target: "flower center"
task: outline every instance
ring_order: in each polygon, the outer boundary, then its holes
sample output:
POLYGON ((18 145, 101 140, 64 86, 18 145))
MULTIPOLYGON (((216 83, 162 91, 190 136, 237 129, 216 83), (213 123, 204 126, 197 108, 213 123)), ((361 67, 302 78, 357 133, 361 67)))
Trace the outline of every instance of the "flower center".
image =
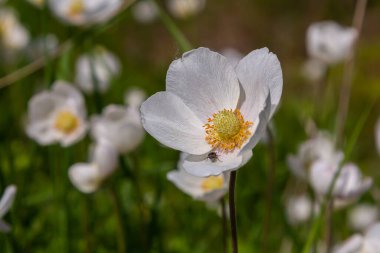
POLYGON ((218 190, 222 188, 223 188, 224 183, 224 179, 222 175, 218 176, 211 176, 204 179, 201 184, 202 189, 206 192, 212 191, 214 190, 218 190))
POLYGON ((83 0, 72 0, 69 6, 68 11, 68 16, 73 17, 75 17, 83 13, 84 11, 84 5, 83 0))
POLYGON ((245 121, 238 108, 234 111, 225 109, 217 113, 213 114, 213 118, 209 118, 208 123, 204 125, 206 133, 206 142, 214 148, 226 152, 231 152, 235 149, 241 147, 244 142, 248 139, 251 134, 249 127, 254 123, 247 121, 245 121))
POLYGON ((76 115, 71 112, 67 111, 62 111, 57 114, 54 124, 54 127, 59 131, 65 134, 69 134, 73 132, 77 129, 79 125, 79 121, 76 115))

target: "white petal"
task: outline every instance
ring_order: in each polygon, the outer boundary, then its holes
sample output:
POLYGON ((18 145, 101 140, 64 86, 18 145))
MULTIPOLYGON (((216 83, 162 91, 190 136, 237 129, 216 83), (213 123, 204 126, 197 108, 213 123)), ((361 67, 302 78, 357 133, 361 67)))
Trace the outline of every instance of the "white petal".
POLYGON ((255 119, 264 105, 266 97, 266 89, 269 89, 272 104, 271 113, 272 116, 281 98, 283 82, 281 66, 279 61, 276 55, 272 53, 266 48, 261 48, 263 49, 254 50, 240 61, 236 68, 236 72, 245 94, 245 99, 241 107, 241 111, 243 115, 249 117, 250 120, 255 119))
POLYGON ((361 231, 362 231, 368 228, 371 224, 375 223, 379 216, 378 208, 374 205, 366 204, 360 204, 350 211, 349 216, 349 222, 351 227, 356 230, 361 231))
POLYGON ((177 150, 193 154, 202 154, 210 151, 210 147, 205 140, 205 132, 202 127, 202 123, 188 107, 183 102, 179 97, 170 92, 159 92, 149 98, 142 104, 141 109, 142 123, 147 132, 163 144, 177 150))
POLYGON ((174 171, 170 171, 167 175, 167 179, 177 186, 176 187, 194 198, 198 198, 202 196, 204 192, 200 186, 203 179, 204 178, 195 177, 189 174, 182 170, 178 170, 174 171))
POLYGON ((183 163, 183 167, 186 171, 186 172, 195 176, 202 177, 207 177, 213 175, 218 175, 224 172, 233 171, 231 170, 236 170, 242 166, 249 160, 252 155, 252 151, 249 150, 241 154, 237 151, 230 153, 225 154, 225 153, 218 154, 218 159, 214 162, 209 159, 207 153, 202 155, 188 155, 183 163))
POLYGON ((166 87, 167 91, 174 93, 194 112, 201 121, 205 123, 215 113, 224 109, 236 109, 240 93, 238 81, 233 67, 225 57, 206 48, 199 48, 185 53, 180 59, 173 61, 168 70, 166 81, 166 87))
POLYGON ((368 230, 365 235, 364 246, 364 252, 375 253, 379 253, 380 251, 380 239, 379 241, 380 235, 380 222, 373 224, 368 230))
POLYGON ((97 166, 95 164, 77 163, 79 164, 75 164, 69 168, 69 176, 70 180, 75 187, 79 190, 84 193, 92 193, 96 191, 100 185, 103 179, 103 178, 97 166))
POLYGON ((52 87, 52 93, 65 99, 66 103, 68 103, 77 106, 82 109, 84 106, 84 99, 81 93, 72 85, 71 84, 64 81, 59 80, 55 82, 54 83, 52 87))
POLYGON ((91 160, 93 164, 96 164, 99 169, 99 172, 102 177, 106 177, 110 174, 116 169, 118 160, 118 155, 117 150, 108 142, 103 140, 99 140, 96 144, 93 151, 91 160))
POLYGON ((362 236, 358 235, 354 235, 342 244, 335 249, 334 250, 333 252, 336 253, 359 253, 361 248, 363 244, 363 240, 362 236))
POLYGON ((138 88, 131 88, 125 93, 124 100, 125 104, 132 107, 139 108, 146 98, 146 95, 144 91, 138 88))
POLYGON ((11 185, 6 188, 4 193, 1 199, 0 204, 0 219, 7 213, 13 204, 17 190, 16 186, 12 185, 11 185))

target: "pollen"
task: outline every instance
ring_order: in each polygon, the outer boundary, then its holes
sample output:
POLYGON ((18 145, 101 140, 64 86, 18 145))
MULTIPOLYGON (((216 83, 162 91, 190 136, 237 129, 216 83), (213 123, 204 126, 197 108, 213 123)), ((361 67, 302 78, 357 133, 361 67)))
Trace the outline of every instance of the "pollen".
POLYGON ((67 14, 71 17, 75 17, 83 13, 84 11, 84 5, 83 0, 72 0, 69 6, 67 14))
POLYGON ((251 136, 251 132, 248 130, 253 123, 248 121, 245 121, 243 116, 241 114, 239 109, 233 110, 229 110, 225 109, 217 113, 213 114, 213 117, 208 119, 208 123, 204 125, 206 136, 205 138, 206 142, 214 148, 226 153, 234 151, 237 148, 241 148, 242 144, 251 136))
POLYGON ((214 190, 218 190, 224 187, 224 179, 222 175, 219 176, 211 176, 204 179, 201 184, 202 189, 206 192, 209 192, 214 190))
POLYGON ((72 133, 73 132, 77 129, 79 125, 79 121, 76 115, 69 111, 62 111, 57 114, 57 115, 54 122, 54 128, 63 133, 67 135, 72 133))

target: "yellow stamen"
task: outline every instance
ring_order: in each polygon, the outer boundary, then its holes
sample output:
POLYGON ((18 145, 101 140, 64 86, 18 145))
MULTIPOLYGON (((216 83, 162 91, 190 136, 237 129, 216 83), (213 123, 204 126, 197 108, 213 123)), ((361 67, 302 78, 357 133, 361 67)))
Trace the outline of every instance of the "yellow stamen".
POLYGON ((84 5, 83 0, 72 0, 68 9, 68 13, 67 11, 68 16, 73 17, 75 17, 83 13, 84 11, 84 5))
POLYGON ((54 127, 59 131, 65 134, 69 134, 73 132, 77 129, 79 125, 79 121, 76 115, 69 111, 62 111, 57 114, 54 124, 54 127))
POLYGON ((213 118, 209 118, 208 123, 204 125, 206 133, 206 137, 205 138, 207 143, 213 147, 211 148, 217 149, 223 152, 231 152, 237 148, 241 148, 242 144, 250 137, 251 133, 248 128, 254 123, 247 121, 246 122, 241 114, 239 108, 234 111, 225 109, 221 111, 217 113, 213 114, 213 118))
POLYGON ((220 189, 223 188, 224 184, 224 179, 222 175, 218 176, 211 176, 204 179, 201 184, 202 189, 206 192, 207 192, 220 189))

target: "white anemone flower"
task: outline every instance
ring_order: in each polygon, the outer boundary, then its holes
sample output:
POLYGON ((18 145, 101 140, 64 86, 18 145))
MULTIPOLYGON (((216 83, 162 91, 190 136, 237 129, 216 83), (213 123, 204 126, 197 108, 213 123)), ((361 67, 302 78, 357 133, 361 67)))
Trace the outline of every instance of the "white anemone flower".
POLYGON ((118 12, 124 1, 122 0, 49 0, 48 4, 50 8, 56 16, 65 22, 74 25, 83 26, 103 23, 107 21, 113 17, 118 12))
POLYGON ((130 88, 125 94, 124 101, 126 105, 131 107, 138 108, 139 108, 146 98, 146 94, 142 89, 136 88, 130 88))
MULTIPOLYGON (((344 164, 338 177, 335 183, 332 193, 333 198, 336 202, 336 206, 343 206, 347 204, 351 203, 356 200, 365 192, 372 186, 372 178, 364 177, 357 166, 352 163, 348 163, 344 164)), ((337 171, 339 167, 339 163, 330 163, 324 160, 320 160, 313 163, 311 167, 310 176, 310 183, 317 195, 324 196, 328 193, 331 182, 332 183, 334 176, 337 171)))
POLYGON ((288 199, 286 205, 286 212, 287 218, 290 224, 294 225, 298 225, 307 222, 310 218, 313 212, 313 205, 309 197, 305 195, 301 195, 299 196, 293 196, 288 199))
POLYGON ((7 49, 16 50, 20 50, 26 47, 29 41, 29 33, 23 25, 19 22, 13 9, 9 8, 0 8, 0 42, 3 47, 7 49))
POLYGON ((379 118, 376 124, 375 129, 375 140, 378 152, 380 155, 380 118, 379 118))
POLYGON ((154 21, 155 21, 158 16, 158 9, 155 3, 151 0, 141 0, 136 3, 131 9, 133 17, 139 22, 142 23, 150 23, 154 21))
POLYGON ((228 189, 229 173, 225 173, 220 175, 205 177, 197 177, 187 173, 183 167, 183 160, 189 155, 185 153, 181 153, 181 157, 178 163, 178 170, 170 171, 167 175, 168 180, 172 182, 178 188, 195 199, 200 200, 211 203, 215 203, 219 200, 227 193, 228 189))
POLYGON ((3 219, 3 218, 7 213, 12 206, 14 201, 17 190, 16 186, 12 185, 11 185, 6 188, 0 201, 0 231, 6 233, 10 232, 11 228, 3 219))
POLYGON ((288 166, 294 175, 301 179, 306 180, 308 179, 310 168, 313 163, 318 160, 323 160, 329 163, 336 164, 340 162, 343 158, 343 153, 336 150, 333 139, 326 133, 321 131, 315 135, 315 136, 301 144, 296 155, 289 155, 287 159, 288 166))
POLYGON ((105 49, 101 47, 97 47, 93 52, 87 54, 81 55, 78 59, 76 63, 76 76, 75 81, 78 86, 86 93, 91 94, 97 88, 99 92, 103 93, 108 90, 111 80, 120 73, 121 68, 120 65, 120 61, 112 53, 105 49))
POLYGON ((69 176, 70 180, 75 187, 79 190, 84 193, 92 193, 96 191, 101 185, 103 181, 111 175, 115 170, 117 166, 118 156, 117 150, 109 143, 103 140, 98 142, 97 142, 95 146, 90 150, 90 163, 79 163, 72 165, 69 169, 69 176))
POLYGON ((130 152, 137 148, 137 147, 142 141, 145 135, 145 132, 142 126, 140 115, 138 108, 114 105, 110 105, 105 108, 100 116, 95 116, 92 118, 91 131, 92 135, 95 140, 100 140, 105 139, 112 145, 122 154, 130 152))
POLYGON ((380 223, 375 223, 368 229, 364 235, 360 235, 358 234, 354 235, 348 239, 343 243, 334 249, 333 253, 380 253, 380 223))
POLYGON ((354 44, 358 34, 356 29, 351 27, 344 27, 332 21, 321 21, 323 22, 314 23, 310 25, 307 31, 307 41, 306 46, 310 57, 318 60, 326 64, 334 64, 339 62, 343 60, 349 56, 352 52, 352 48, 354 44))
POLYGON ((200 12, 204 9, 206 2, 205 0, 167 0, 167 6, 170 12, 174 17, 183 19, 196 14, 200 12))
POLYGON ((184 161, 184 169, 190 174, 203 177, 220 174, 225 171, 235 170, 244 165, 252 155, 252 149, 259 141, 271 116, 279 103, 282 91, 282 73, 280 64, 276 56, 266 48, 255 50, 241 60, 235 68, 225 57, 206 48, 199 48, 185 53, 181 58, 174 61, 169 68, 166 80, 166 91, 156 93, 145 101, 141 107, 143 125, 147 132, 163 144, 174 149, 190 154, 184 161), (209 159, 210 154, 216 155, 217 159, 209 159))
POLYGON ((349 223, 352 228, 357 231, 362 231, 366 230, 369 226, 373 224, 377 221, 379 217, 379 213, 378 209, 375 205, 367 204, 360 204, 352 209, 349 213, 349 223))
POLYGON ((48 145, 56 143, 60 143, 64 147, 69 146, 79 141, 85 136, 87 128, 86 117, 86 109, 82 95, 74 86, 62 81, 56 81, 53 85, 51 91, 43 91, 33 96, 28 104, 28 120, 26 130, 28 136, 36 141, 41 145, 48 145))

